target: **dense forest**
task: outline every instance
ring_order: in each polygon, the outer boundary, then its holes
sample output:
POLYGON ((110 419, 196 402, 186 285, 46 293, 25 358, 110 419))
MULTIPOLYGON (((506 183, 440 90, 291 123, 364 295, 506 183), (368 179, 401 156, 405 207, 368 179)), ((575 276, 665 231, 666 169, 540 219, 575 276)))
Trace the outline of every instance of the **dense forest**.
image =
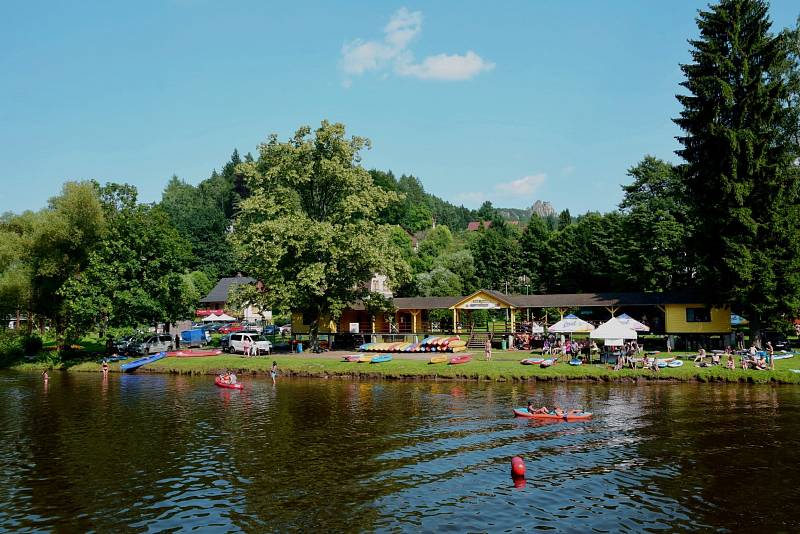
MULTIPOLYGON (((375 213, 357 210, 346 198, 336 209, 358 227, 359 221, 387 239, 385 253, 402 259, 403 265, 391 264, 397 275, 393 288, 396 296, 458 296, 482 287, 512 293, 697 290, 709 304, 729 304, 759 327, 796 314, 800 308, 800 51, 799 30, 771 31, 765 3, 753 0, 724 0, 698 15, 699 38, 690 42, 692 62, 682 66, 685 78, 678 99, 683 109, 675 121, 681 131, 678 165, 646 154, 618 178, 623 185, 619 207, 611 212, 559 213, 541 202, 525 210, 502 209, 486 202, 477 210, 456 206, 425 191, 421 178, 359 167, 356 151, 318 156, 346 160, 347 175, 318 177, 272 189, 278 152, 301 160, 315 156, 306 148, 311 130, 305 127, 290 142, 279 144, 274 137, 259 147, 259 157, 234 151, 229 161, 195 185, 174 175, 167 183, 159 203, 141 204, 135 186, 89 181, 67 183, 42 211, 0 216, 0 317, 13 318, 20 312, 71 337, 96 326, 105 329, 191 318, 196 304, 219 277, 250 271, 256 256, 282 240, 298 239, 294 229, 272 227, 272 237, 253 233, 252 251, 236 236, 239 229, 258 229, 252 221, 279 218, 305 199, 303 188, 318 178, 327 187, 358 183, 380 201, 375 213), (272 202, 279 191, 291 203, 272 202)), ((345 144, 343 125, 324 125, 315 132, 345 144)), ((319 224, 320 236, 342 222, 306 212, 302 215, 319 224)), ((283 267, 304 272, 300 259, 283 267)), ((330 266, 316 260, 317 275, 330 266)), ((347 269, 341 258, 335 269, 347 269)))

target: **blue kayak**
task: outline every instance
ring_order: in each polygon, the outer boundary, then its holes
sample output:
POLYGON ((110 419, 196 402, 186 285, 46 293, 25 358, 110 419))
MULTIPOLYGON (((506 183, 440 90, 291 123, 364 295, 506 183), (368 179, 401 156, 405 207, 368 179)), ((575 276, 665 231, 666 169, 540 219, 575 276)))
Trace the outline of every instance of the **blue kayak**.
POLYGON ((370 363, 378 363, 387 362, 392 360, 392 356, 388 354, 384 354, 375 357, 370 360, 370 363))
POLYGON ((578 366, 583 364, 582 360, 576 359, 574 359, 569 361, 569 364, 573 366, 578 366))
POLYGON ((166 357, 166 352, 162 352, 154 354, 120 365, 120 369, 124 372, 132 372, 142 366, 156 361, 166 357))

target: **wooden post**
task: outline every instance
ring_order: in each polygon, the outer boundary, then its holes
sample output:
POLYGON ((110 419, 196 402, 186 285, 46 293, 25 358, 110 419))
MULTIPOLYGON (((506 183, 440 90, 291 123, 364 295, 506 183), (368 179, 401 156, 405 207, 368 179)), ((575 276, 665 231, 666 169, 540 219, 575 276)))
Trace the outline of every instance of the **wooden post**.
POLYGON ((458 322, 458 311, 454 306, 453 311, 453 329, 454 333, 459 333, 458 322))

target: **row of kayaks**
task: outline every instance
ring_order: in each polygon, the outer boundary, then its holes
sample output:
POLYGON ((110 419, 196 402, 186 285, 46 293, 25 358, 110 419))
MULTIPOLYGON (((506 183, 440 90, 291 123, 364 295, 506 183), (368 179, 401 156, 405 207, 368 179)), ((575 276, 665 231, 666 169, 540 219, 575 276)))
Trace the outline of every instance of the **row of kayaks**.
POLYGON ((359 350, 366 352, 405 352, 409 353, 416 352, 461 352, 466 350, 467 341, 463 340, 457 336, 430 336, 418 342, 393 342, 367 343, 360 346, 359 350))
POLYGON ((522 407, 520 408, 514 408, 513 412, 516 417, 537 419, 552 420, 579 421, 583 421, 591 419, 593 414, 590 412, 586 412, 579 410, 571 410, 558 414, 550 412, 545 413, 529 412, 526 408, 522 407))
POLYGON ((393 359, 391 355, 387 354, 376 355, 358 354, 353 354, 344 356, 343 361, 353 363, 375 363, 373 364, 388 362, 393 359))
MULTIPOLYGON (((392 361, 392 355, 388 354, 383 354, 375 356, 366 354, 351 354, 343 357, 343 362, 356 363, 370 363, 374 364, 392 361)), ((457 356, 451 357, 443 355, 439 355, 431 357, 428 363, 433 364, 447 363, 453 365, 463 364, 471 361, 471 355, 467 354, 463 354, 457 356)))

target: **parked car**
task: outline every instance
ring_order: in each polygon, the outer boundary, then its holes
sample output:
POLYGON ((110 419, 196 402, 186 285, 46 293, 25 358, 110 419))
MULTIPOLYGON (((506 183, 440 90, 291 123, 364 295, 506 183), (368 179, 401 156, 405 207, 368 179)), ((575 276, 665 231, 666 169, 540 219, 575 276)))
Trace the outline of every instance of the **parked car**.
POLYGON ((216 333, 225 325, 217 324, 210 324, 205 326, 206 329, 211 333, 216 333))
POLYGON ((281 330, 281 328, 276 325, 272 324, 274 325, 269 325, 265 326, 262 333, 265 335, 276 335, 280 334, 281 330))
POLYGON ((761 332, 764 347, 768 341, 772 344, 774 350, 790 350, 790 345, 786 335, 778 331, 772 330, 765 330, 761 332))
POLYGON ((220 349, 224 352, 229 352, 230 340, 230 338, 231 334, 225 334, 220 337, 220 349))
POLYGON ((285 325, 280 327, 280 331, 281 335, 290 335, 291 333, 292 327, 291 329, 291 324, 287 324, 285 325))
POLYGON ((221 334, 227 334, 244 330, 244 328, 241 324, 233 323, 234 324, 225 325, 219 328, 218 331, 221 334))
POLYGON ((140 341, 136 342, 130 346, 129 352, 145 355, 172 350, 173 348, 173 337, 169 334, 156 334, 146 336, 140 341))
POLYGON ((124 354, 128 352, 130 348, 131 344, 136 342, 135 336, 124 336, 120 337, 113 341, 113 350, 119 354, 124 354))
POLYGON ((228 352, 235 353, 244 353, 244 340, 249 338, 251 346, 254 346, 258 348, 259 353, 269 354, 271 351, 271 343, 258 334, 254 333, 239 332, 230 334, 228 345, 228 352))

